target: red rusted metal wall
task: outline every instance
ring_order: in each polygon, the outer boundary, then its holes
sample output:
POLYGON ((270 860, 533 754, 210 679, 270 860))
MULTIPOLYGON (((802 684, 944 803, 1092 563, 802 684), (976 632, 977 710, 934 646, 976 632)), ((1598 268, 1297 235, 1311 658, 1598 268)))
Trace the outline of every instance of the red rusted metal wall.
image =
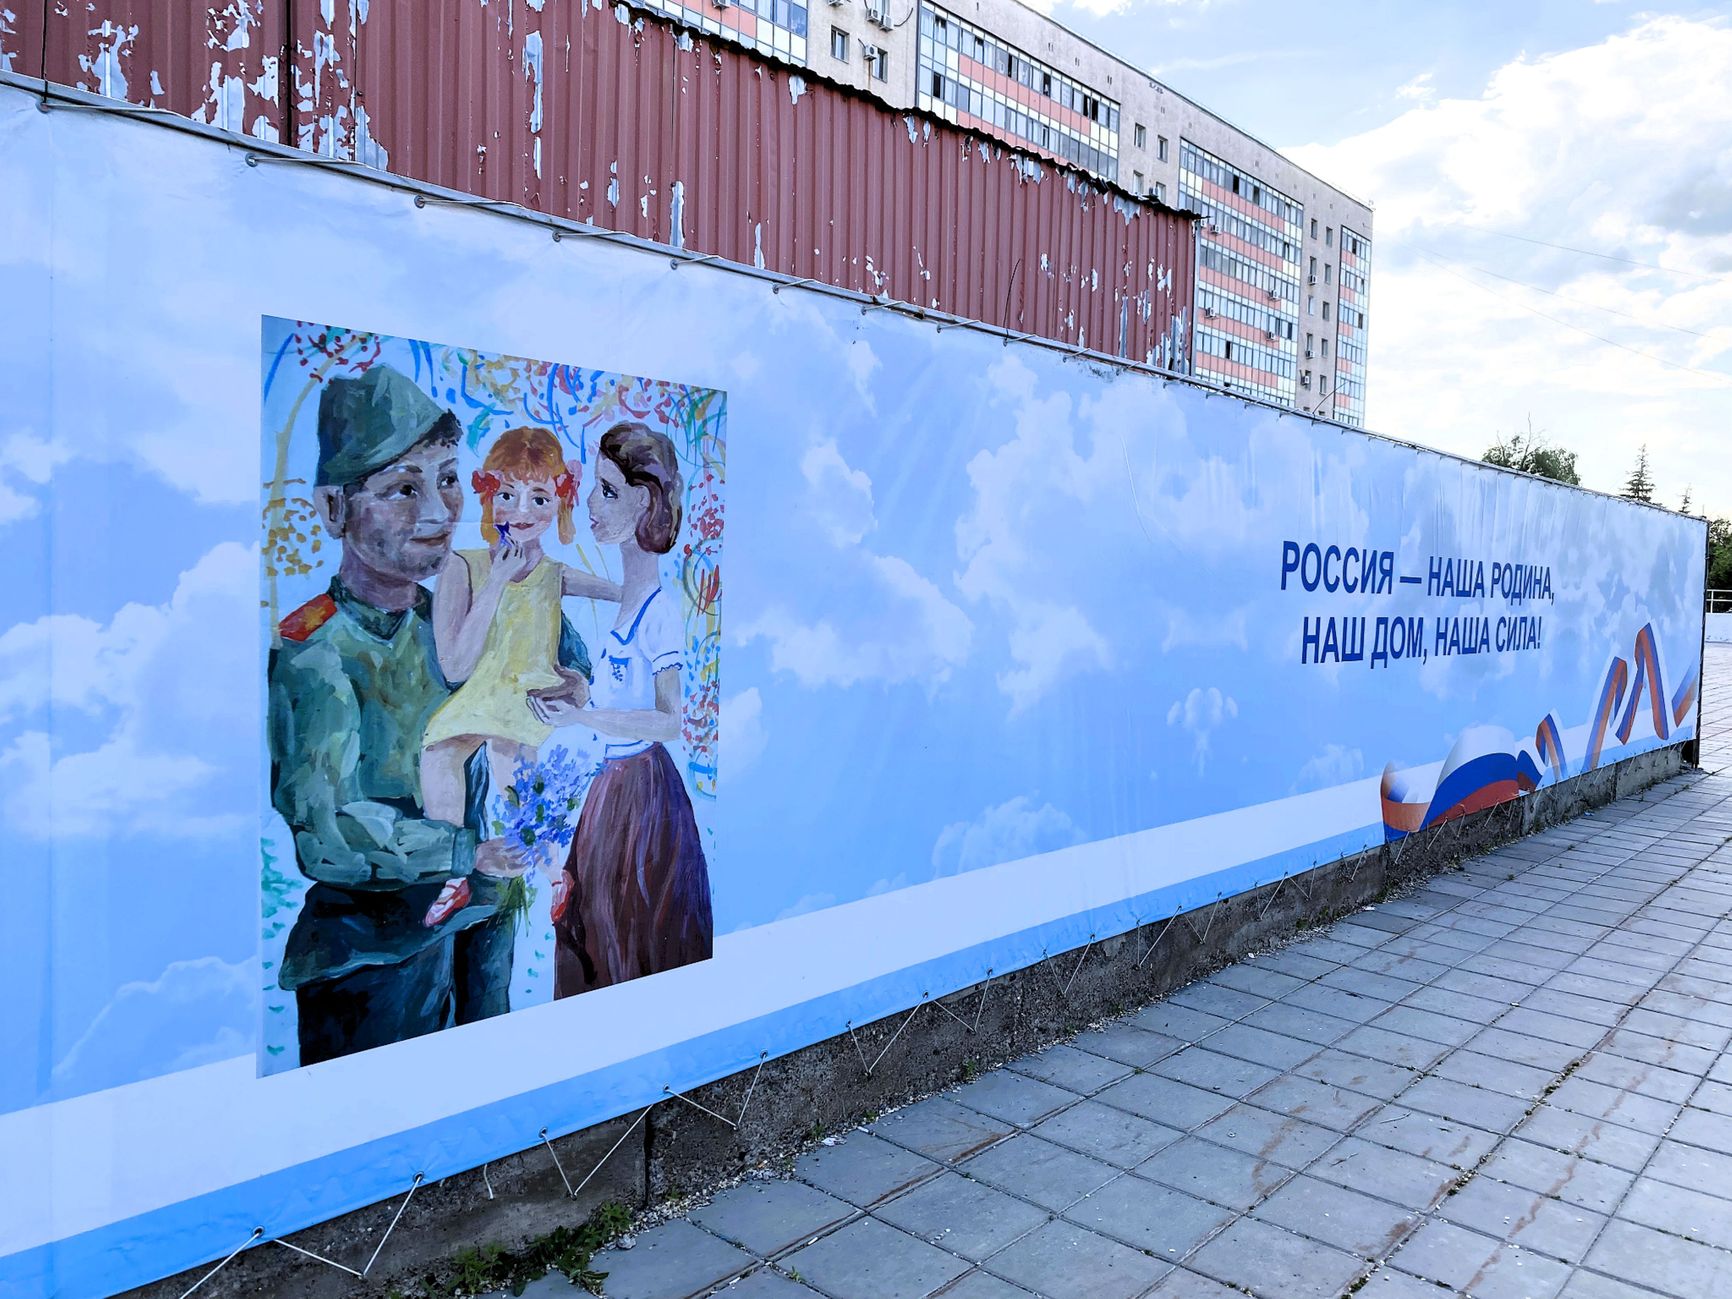
POLYGON ((405 177, 816 280, 1115 354, 1182 368, 1187 363, 1195 255, 1190 218, 1104 188, 1083 174, 1010 152, 997 142, 880 103, 754 53, 601 0, 187 0, 11 0, 12 20, 0 20, 0 66, 334 157, 355 158, 405 177))

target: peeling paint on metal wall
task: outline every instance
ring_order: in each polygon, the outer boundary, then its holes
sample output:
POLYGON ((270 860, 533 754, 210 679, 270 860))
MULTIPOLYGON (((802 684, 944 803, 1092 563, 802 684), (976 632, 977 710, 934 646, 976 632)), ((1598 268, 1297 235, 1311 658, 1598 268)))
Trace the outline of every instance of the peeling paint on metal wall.
POLYGON ((0 26, 0 66, 50 79, 336 158, 350 158, 420 181, 855 290, 1167 366, 1186 362, 1195 250, 1189 218, 1133 200, 1082 175, 926 118, 893 111, 817 77, 618 6, 521 0, 233 0, 204 6, 165 5, 147 0, 10 0, 14 17, 0 26))

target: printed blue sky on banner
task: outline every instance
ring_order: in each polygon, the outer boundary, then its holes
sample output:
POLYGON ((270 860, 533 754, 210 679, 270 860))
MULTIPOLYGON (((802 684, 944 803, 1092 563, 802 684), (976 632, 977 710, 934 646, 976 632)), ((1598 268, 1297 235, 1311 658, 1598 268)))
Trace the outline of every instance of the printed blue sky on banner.
MULTIPOLYGON (((110 141, 96 190, 119 203, 55 201, 67 173, 17 155, 4 170, 19 199, 0 208, 0 267, 17 308, 0 317, 0 353, 47 380, 0 409, 0 543, 25 562, 0 599, 0 806, 15 834, 1 960, 30 1040, 0 1062, 0 1112, 253 1052, 257 1042, 258 595, 256 426, 259 309, 727 389, 731 432, 715 914, 718 935, 982 867, 1318 789, 1364 781, 1367 842, 1382 838, 1374 780, 1384 769, 1436 765, 1469 727, 1493 727, 1526 744, 1547 712, 1572 734, 1590 723, 1607 663, 1652 623, 1671 692, 1697 655, 1700 525, 1545 486, 1148 377, 860 307, 623 253, 588 258, 574 283, 571 245, 499 239, 495 217, 412 215, 403 196, 358 186, 353 210, 333 216, 312 190, 273 192, 301 246, 241 273, 223 248, 196 263, 121 238, 116 224, 163 229, 196 191, 212 229, 249 229, 249 177, 217 149, 192 150, 175 187, 160 185, 159 161, 110 141), (1555 591, 1540 650, 1394 664, 1301 664, 1303 617, 1479 613, 1405 584, 1373 597, 1280 589, 1284 540, 1390 549, 1403 575, 1453 556, 1549 565, 1555 591), (403 229, 433 251, 437 275, 395 256, 403 229), (81 255, 51 285, 51 252, 72 247, 81 255)), ((1655 743, 1641 718, 1630 747, 1655 743)))

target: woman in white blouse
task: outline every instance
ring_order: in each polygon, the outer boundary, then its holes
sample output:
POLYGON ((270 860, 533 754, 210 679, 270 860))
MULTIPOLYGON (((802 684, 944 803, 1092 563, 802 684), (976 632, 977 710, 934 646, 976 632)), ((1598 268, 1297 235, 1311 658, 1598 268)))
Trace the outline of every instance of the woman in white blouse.
MULTIPOLYGON (((623 585, 619 618, 596 652, 589 704, 580 717, 606 740, 604 766, 587 791, 555 906, 556 951, 554 996, 558 999, 710 957, 713 931, 707 868, 687 789, 666 744, 681 734, 684 625, 679 596, 660 585, 658 557, 672 550, 681 525, 683 485, 672 441, 640 423, 626 422, 611 427, 601 438, 587 508, 596 542, 619 547, 623 585)), ((534 706, 549 721, 560 710, 543 700, 534 706)))

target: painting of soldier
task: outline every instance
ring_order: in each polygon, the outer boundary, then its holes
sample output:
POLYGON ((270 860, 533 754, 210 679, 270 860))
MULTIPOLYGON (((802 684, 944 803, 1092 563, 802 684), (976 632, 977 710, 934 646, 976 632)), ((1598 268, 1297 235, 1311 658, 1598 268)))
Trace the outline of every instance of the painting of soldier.
POLYGON ((711 892, 725 399, 711 390, 269 317, 264 324, 264 605, 270 621, 266 676, 269 802, 264 821, 265 1072, 307 1065, 708 959, 713 943, 711 892))

